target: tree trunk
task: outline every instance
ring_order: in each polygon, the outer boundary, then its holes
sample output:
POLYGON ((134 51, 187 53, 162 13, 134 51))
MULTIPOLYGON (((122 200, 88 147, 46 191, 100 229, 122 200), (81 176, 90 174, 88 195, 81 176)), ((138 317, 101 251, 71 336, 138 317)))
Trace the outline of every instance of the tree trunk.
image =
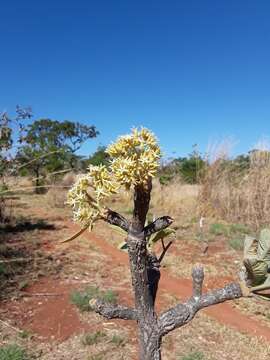
POLYGON ((138 324, 139 328, 139 340, 140 344, 139 351, 139 360, 161 360, 161 337, 159 333, 157 328, 155 332, 156 323, 148 324, 142 323, 141 325, 140 321, 138 324))
POLYGON ((41 189, 39 188, 40 184, 40 177, 39 168, 36 168, 35 171, 35 193, 37 194, 41 193, 41 189))
POLYGON ((140 186, 135 186, 134 201, 134 212, 131 227, 128 233, 128 240, 127 238, 130 265, 132 280, 132 284, 135 296, 135 306, 138 316, 139 348, 139 360, 161 360, 161 354, 160 350, 161 342, 161 337, 158 325, 158 319, 154 309, 156 293, 159 279, 159 270, 154 268, 153 255, 150 255, 147 250, 147 240, 143 231, 150 201, 151 183, 149 180, 147 188, 140 186))
POLYGON ((206 307, 226 301, 242 297, 243 296, 240 284, 236 283, 231 283, 220 289, 214 290, 204 294, 202 293, 203 286, 204 274, 203 267, 198 265, 194 267, 192 272, 193 286, 193 295, 184 303, 180 303, 164 312, 158 317, 155 311, 155 302, 160 276, 160 263, 170 244, 163 249, 164 253, 158 258, 152 253, 148 251, 147 242, 150 235, 168 226, 173 222, 172 218, 165 216, 157 219, 146 227, 145 222, 149 206, 151 187, 151 181, 145 186, 140 185, 135 186, 134 199, 134 211, 131 223, 121 215, 109 209, 104 214, 104 218, 108 223, 116 225, 128 233, 127 242, 134 298, 135 308, 128 308, 124 306, 114 305, 108 304, 96 299, 91 300, 91 306, 95 311, 109 319, 116 318, 132 320, 136 320, 138 325, 139 345, 139 360, 161 360, 161 347, 162 337, 174 330, 189 323, 194 317, 198 311, 206 307))

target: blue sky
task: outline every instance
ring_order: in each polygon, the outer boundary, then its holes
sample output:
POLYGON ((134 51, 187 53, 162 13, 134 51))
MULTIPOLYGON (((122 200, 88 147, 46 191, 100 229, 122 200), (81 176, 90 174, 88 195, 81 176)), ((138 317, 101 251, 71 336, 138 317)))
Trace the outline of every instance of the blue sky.
POLYGON ((61 120, 74 120, 96 125, 101 134, 96 140, 90 141, 80 151, 85 154, 91 153, 100 144, 109 144, 118 134, 127 133, 132 126, 143 125, 152 129, 159 138, 166 156, 178 156, 188 154, 196 142, 203 152, 209 142, 231 136, 238 142, 234 153, 247 152, 261 137, 270 135, 270 1, 231 0, 221 1, 200 0, 134 1, 125 0, 73 1, 63 0, 29 1, 10 1, 1 2, 0 41, 1 46, 0 67, 0 110, 6 109, 12 113, 16 104, 31 105, 36 118, 46 117, 61 120))

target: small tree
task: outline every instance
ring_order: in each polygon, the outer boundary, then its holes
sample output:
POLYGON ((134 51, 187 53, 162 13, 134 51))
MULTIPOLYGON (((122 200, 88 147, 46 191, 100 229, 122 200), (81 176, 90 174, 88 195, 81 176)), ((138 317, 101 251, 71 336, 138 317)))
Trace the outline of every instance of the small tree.
POLYGON ((42 171, 51 172, 62 170, 66 164, 73 168, 75 166, 76 158, 75 152, 79 149, 86 140, 97 136, 98 132, 94 126, 87 126, 76 122, 67 121, 61 122, 49 119, 41 119, 35 121, 26 128, 22 138, 23 144, 19 150, 17 156, 17 160, 23 163, 28 163, 27 169, 35 176, 35 180, 36 192, 38 192, 40 184, 42 171))
MULTIPOLYGON (((236 283, 229 284, 223 288, 202 295, 202 289, 204 277, 204 272, 202 266, 195 266, 192 272, 193 286, 193 294, 185 303, 179 304, 157 316, 155 304, 160 276, 160 264, 170 246, 171 242, 166 246, 164 245, 162 254, 158 257, 152 252, 149 242, 153 235, 159 234, 172 224, 173 220, 170 216, 164 216, 145 226, 146 218, 149 207, 152 184, 152 178, 156 175, 161 154, 156 139, 152 133, 146 129, 134 129, 131 135, 120 137, 115 143, 108 147, 107 152, 111 156, 111 161, 109 169, 104 166, 90 166, 89 171, 86 175, 81 177, 70 191, 67 200, 74 210, 74 220, 82 224, 82 230, 68 240, 73 239, 87 229, 92 227, 97 220, 103 220, 122 229, 127 235, 126 242, 128 251, 134 296, 135 300, 134 309, 119 305, 112 305, 100 300, 92 300, 90 304, 95 311, 109 319, 115 318, 133 320, 137 321, 139 336, 139 360, 161 360, 161 346, 162 338, 171 331, 190 322, 198 311, 203 308, 242 296, 240 284, 236 283), (117 192, 120 186, 124 186, 127 190, 131 189, 134 193, 134 205, 133 216, 130 221, 118 213, 106 207, 106 198, 117 192)), ((163 236, 156 235, 156 240, 163 236)))

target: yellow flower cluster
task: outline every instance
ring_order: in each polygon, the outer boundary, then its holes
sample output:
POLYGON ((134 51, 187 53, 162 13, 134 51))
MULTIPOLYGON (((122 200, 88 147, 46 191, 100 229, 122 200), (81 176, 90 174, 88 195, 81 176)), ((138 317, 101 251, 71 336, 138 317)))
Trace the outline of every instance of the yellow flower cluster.
POLYGON ((162 155, 155 136, 147 129, 143 128, 140 130, 134 128, 130 135, 122 136, 113 144, 108 147, 107 152, 112 159, 111 165, 111 169, 117 181, 122 185, 124 185, 129 189, 131 185, 146 184, 149 178, 154 177, 157 171, 159 164, 159 160, 162 155))
POLYGON ((73 209, 73 218, 75 222, 79 222, 83 227, 88 226, 92 228, 94 222, 103 217, 104 207, 101 202, 104 198, 116 193, 118 188, 107 168, 104 166, 90 166, 87 174, 79 178, 68 193, 67 202, 73 209))
POLYGON ((94 222, 104 217, 105 208, 103 204, 104 198, 116 193, 120 185, 124 185, 128 189, 133 185, 146 185, 150 177, 154 177, 158 169, 161 152, 155 137, 149 130, 143 128, 140 130, 134 128, 130 135, 120 137, 115 143, 108 147, 107 152, 111 158, 110 170, 103 166, 90 166, 87 174, 79 178, 72 188, 69 192, 67 202, 73 209, 74 221, 78 222, 84 227, 88 226, 92 228, 94 222))

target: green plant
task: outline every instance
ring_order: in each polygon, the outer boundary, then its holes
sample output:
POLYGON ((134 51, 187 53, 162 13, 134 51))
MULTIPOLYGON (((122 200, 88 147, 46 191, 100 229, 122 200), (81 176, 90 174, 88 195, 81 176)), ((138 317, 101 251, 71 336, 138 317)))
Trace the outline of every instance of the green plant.
POLYGON ((31 332, 30 332, 27 330, 23 330, 19 332, 18 335, 19 337, 23 339, 27 339, 27 338, 31 337, 31 332))
POLYGON ((112 337, 111 341, 110 342, 117 346, 117 347, 122 346, 125 344, 126 340, 123 336, 115 334, 112 337))
POLYGON ((27 355, 25 350, 19 346, 15 344, 9 344, 11 345, 6 345, 1 347, 0 350, 0 360, 29 360, 29 358, 27 355))
POLYGON ((112 304, 116 303, 117 299, 117 295, 114 291, 110 290, 102 291, 97 287, 87 287, 85 290, 81 291, 73 291, 71 294, 71 302, 76 305, 79 309, 81 311, 91 311, 92 309, 90 305, 89 306, 89 301, 92 299, 97 299, 105 301, 112 304))
POLYGON ((227 236, 229 235, 229 229, 227 225, 220 223, 214 223, 210 225, 209 232, 214 235, 218 236, 222 235, 227 236))
POLYGON ((230 227, 230 233, 238 233, 247 234, 251 231, 250 230, 246 225, 242 224, 234 223, 236 224, 231 224, 230 227))
POLYGON ((81 341, 83 345, 88 346, 89 346, 100 343, 101 342, 106 338, 106 333, 103 332, 99 330, 93 333, 88 333, 84 335, 81 341))
POLYGON ((236 237, 238 238, 233 238, 229 240, 229 244, 233 249, 238 251, 243 250, 244 244, 244 240, 242 238, 236 237))
POLYGON ((178 359, 181 360, 206 360, 204 354, 201 352, 194 352, 190 353, 178 359))

